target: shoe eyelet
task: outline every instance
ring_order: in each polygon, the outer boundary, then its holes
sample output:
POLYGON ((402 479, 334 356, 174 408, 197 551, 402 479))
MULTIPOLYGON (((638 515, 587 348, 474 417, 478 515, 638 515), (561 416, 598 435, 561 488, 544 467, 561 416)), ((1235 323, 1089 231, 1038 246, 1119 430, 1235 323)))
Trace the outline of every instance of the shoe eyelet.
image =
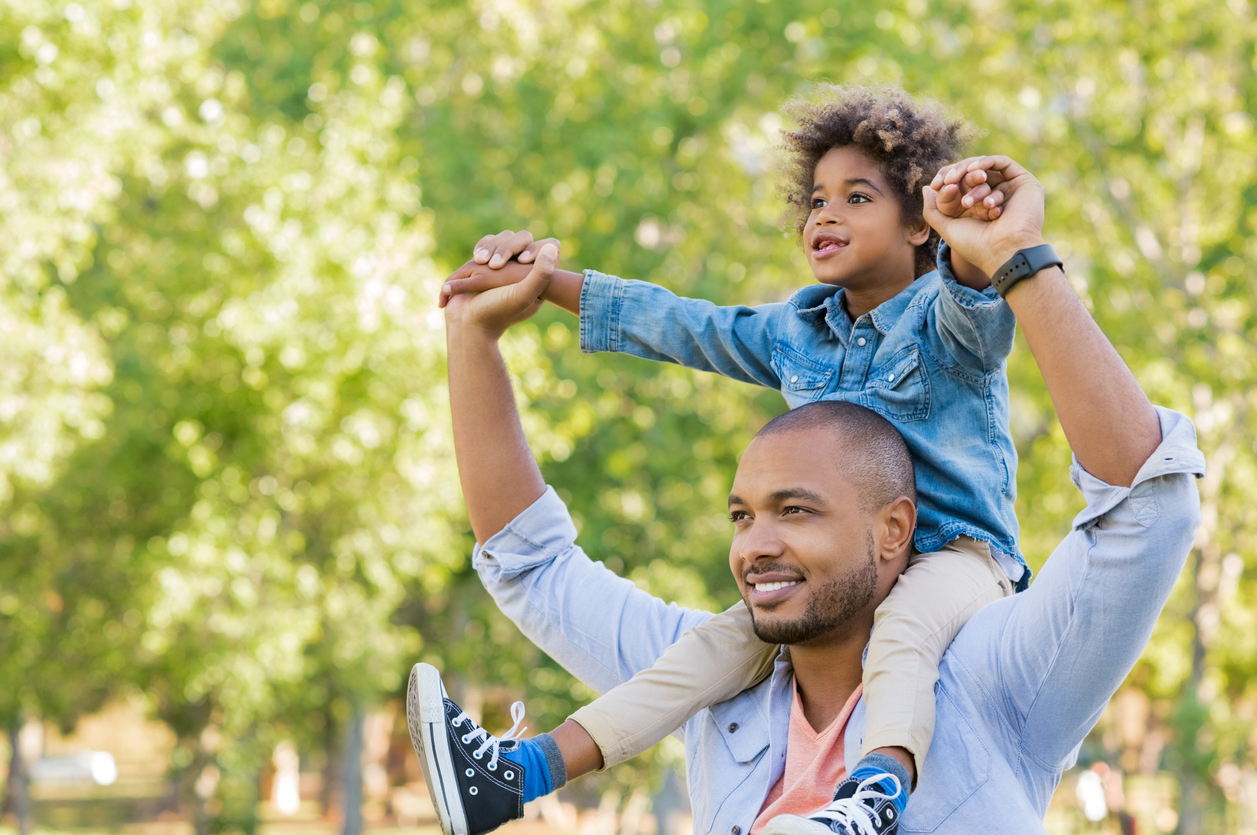
POLYGON ((461 742, 465 745, 469 743, 470 741, 470 734, 462 736, 461 738, 461 742))
POLYGON ((490 762, 488 766, 488 770, 492 771, 496 771, 497 765, 496 767, 496 763, 495 763, 490 762))
POLYGON ((506 780, 512 780, 514 776, 513 772, 508 770, 503 775, 506 780))
POLYGON ((467 770, 466 768, 465 775, 469 778, 474 777, 474 771, 472 768, 468 768, 467 770))
POLYGON ((478 795, 478 787, 473 786, 468 789, 468 793, 473 796, 478 795))
POLYGON ((482 752, 478 751, 472 753, 473 758, 477 760, 482 760, 483 756, 482 752))

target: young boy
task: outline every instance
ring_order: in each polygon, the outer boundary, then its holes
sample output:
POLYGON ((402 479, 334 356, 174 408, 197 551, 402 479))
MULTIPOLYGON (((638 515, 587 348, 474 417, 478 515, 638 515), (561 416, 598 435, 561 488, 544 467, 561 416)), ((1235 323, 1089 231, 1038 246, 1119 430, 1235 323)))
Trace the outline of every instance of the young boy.
MULTIPOLYGON (((1003 198, 997 173, 979 165, 942 168, 961 157, 962 125, 897 91, 829 87, 816 99, 787 105, 800 127, 784 136, 789 163, 786 218, 799 234, 818 285, 801 289, 786 304, 727 308, 676 296, 659 287, 600 274, 556 271, 545 298, 580 316, 584 351, 612 350, 677 363, 780 389, 791 407, 820 399, 848 399, 892 420, 913 453, 918 497, 917 553, 878 612, 865 661, 863 688, 868 723, 859 763, 833 791, 786 775, 772 789, 752 832, 894 833, 933 734, 938 659, 963 624, 979 607, 1025 587, 1030 575, 1018 550, 1014 500, 1016 455, 1008 430, 1008 395, 1004 364, 1013 340, 1014 319, 982 271, 950 253, 922 218, 922 189, 929 174, 943 213, 995 219, 1003 198)), ((408 706, 413 738, 446 833, 483 832, 520 815, 522 804, 588 771, 616 764, 647 749, 701 710, 735 695, 768 676, 780 647, 759 640, 744 603, 682 636, 651 668, 581 710, 554 732, 524 741, 492 738, 447 700, 435 669, 418 664, 412 674, 408 706), (471 763, 487 754, 492 776, 471 763)), ((474 260, 450 277, 441 298, 521 281, 540 247, 525 232, 482 239, 474 260)), ((753 596, 788 594, 788 583, 753 588, 753 596)))

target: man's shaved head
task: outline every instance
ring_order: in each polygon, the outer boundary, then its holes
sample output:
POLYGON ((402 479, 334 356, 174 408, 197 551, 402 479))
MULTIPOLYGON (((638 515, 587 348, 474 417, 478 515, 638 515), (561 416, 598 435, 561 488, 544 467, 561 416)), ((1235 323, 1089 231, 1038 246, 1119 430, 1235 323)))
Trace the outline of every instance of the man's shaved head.
POLYGON ((858 488, 865 511, 878 509, 903 496, 916 502, 915 479, 911 457, 902 436, 888 420, 867 408, 846 401, 824 400, 806 404, 774 418, 757 433, 756 438, 798 431, 817 429, 830 432, 838 445, 839 453, 833 465, 858 488))

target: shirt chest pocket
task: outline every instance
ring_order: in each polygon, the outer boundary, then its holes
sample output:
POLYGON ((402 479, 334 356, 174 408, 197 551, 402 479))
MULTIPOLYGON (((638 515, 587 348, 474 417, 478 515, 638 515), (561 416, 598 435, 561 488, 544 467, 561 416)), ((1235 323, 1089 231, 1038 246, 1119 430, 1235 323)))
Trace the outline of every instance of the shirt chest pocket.
POLYGON ((832 369, 827 369, 815 361, 807 359, 797 352, 779 343, 773 350, 771 366, 781 381, 781 391, 791 409, 821 399, 827 390, 834 373, 832 369))
POLYGON ((871 373, 860 400, 861 404, 891 419, 901 421, 923 420, 929 416, 931 403, 929 379, 918 348, 912 347, 903 350, 871 373))

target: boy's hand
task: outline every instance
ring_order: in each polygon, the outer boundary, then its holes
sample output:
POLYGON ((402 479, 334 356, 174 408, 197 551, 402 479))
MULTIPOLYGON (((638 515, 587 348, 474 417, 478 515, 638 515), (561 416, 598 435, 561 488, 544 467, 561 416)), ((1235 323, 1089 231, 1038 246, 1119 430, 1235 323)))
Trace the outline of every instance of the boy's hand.
POLYGON ((446 309, 447 327, 470 326, 480 328, 495 340, 511 326, 532 316, 543 304, 542 294, 550 283, 558 256, 557 248, 547 243, 540 251, 526 275, 512 284, 496 287, 477 293, 460 294, 451 299, 446 309))
POLYGON ((507 230, 494 235, 486 236, 479 241, 474 250, 473 261, 478 264, 486 264, 492 269, 499 269, 513 259, 525 264, 533 263, 537 255, 545 244, 553 244, 557 252, 561 251, 560 242, 554 238, 546 238, 539 241, 534 241, 532 234, 525 230, 518 232, 507 230))
POLYGON ((964 169, 942 172, 931 185, 923 189, 924 217, 953 250, 991 276, 1018 250, 1043 243, 1044 196, 1041 184, 1023 167, 1007 156, 986 156, 959 163, 964 169), (983 171, 985 179, 973 187, 959 200, 952 199, 945 207, 952 211, 961 210, 961 216, 948 215, 940 205, 941 190, 958 183, 966 174, 983 171), (989 211, 998 209, 996 216, 989 220, 965 214, 964 198, 975 194, 983 195, 975 199, 984 206, 988 199, 994 199, 994 205, 985 208, 989 211))
POLYGON ((473 258, 453 273, 443 285, 439 295, 438 306, 443 309, 448 303, 451 296, 463 293, 474 293, 518 282, 527 274, 527 270, 509 269, 504 273, 497 272, 510 265, 531 264, 543 246, 551 243, 558 252, 561 243, 555 238, 546 238, 536 242, 529 231, 514 232, 507 230, 497 234, 483 237, 476 245, 473 258))
POLYGON ((941 168, 931 183, 931 187, 939 194, 937 203, 939 211, 951 218, 972 217, 984 220, 995 220, 1002 212, 1001 206, 1007 195, 1000 187, 1005 181, 1001 172, 981 167, 981 161, 993 159, 990 157, 971 157, 941 168))
POLYGON ((531 265, 514 260, 508 261, 501 268, 492 269, 473 260, 467 262, 447 278, 441 289, 438 302, 439 308, 445 308, 454 295, 472 294, 519 283, 528 275, 531 265))

